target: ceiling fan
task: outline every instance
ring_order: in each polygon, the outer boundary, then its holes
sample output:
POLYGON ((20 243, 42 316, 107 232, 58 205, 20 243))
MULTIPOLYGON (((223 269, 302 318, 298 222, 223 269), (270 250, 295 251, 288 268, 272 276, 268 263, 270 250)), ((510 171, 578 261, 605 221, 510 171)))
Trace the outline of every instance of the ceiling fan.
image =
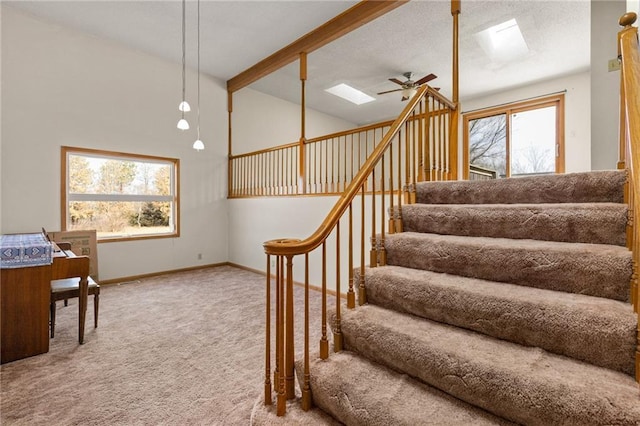
POLYGON ((382 92, 378 93, 378 95, 390 93, 400 91, 402 91, 402 101, 408 100, 415 92, 417 88, 438 77, 435 74, 431 73, 415 81, 412 80, 413 72, 406 72, 402 74, 407 80, 403 82, 395 78, 390 78, 389 81, 393 82, 401 86, 401 88, 382 92))

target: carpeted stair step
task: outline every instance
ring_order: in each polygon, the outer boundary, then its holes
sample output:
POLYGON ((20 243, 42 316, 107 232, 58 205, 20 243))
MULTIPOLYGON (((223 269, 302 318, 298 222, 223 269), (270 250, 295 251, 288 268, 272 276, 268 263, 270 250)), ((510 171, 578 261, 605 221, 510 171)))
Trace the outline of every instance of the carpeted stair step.
POLYGON ((457 236, 404 232, 385 236, 385 247, 387 254, 387 264, 501 282, 551 290, 582 294, 625 301, 629 300, 629 284, 631 276, 631 252, 620 246, 495 238, 457 236))
POLYGON ((416 202, 430 204, 508 204, 539 203, 587 203, 600 202, 623 203, 623 188, 626 178, 626 171, 596 171, 579 173, 561 174, 478 181, 421 182, 416 185, 416 202))
MULTIPOLYGON (((450 396, 421 382, 377 364, 347 351, 332 353, 327 360, 315 359, 310 366, 312 395, 316 405, 346 425, 380 426, 399 425, 413 426, 418 425, 506 425, 511 423, 450 396)), ((302 363, 298 362, 295 368, 302 369, 302 363)))
POLYGON ((454 235, 523 239, 602 244, 610 244, 624 246, 626 242, 627 205, 620 203, 566 203, 548 204, 451 204, 441 205, 413 204, 402 206, 403 231, 454 235))
POLYGON ((602 298, 539 289, 394 266, 366 268, 365 277, 367 300, 371 304, 471 330, 527 346, 536 346, 549 351, 633 375, 635 370, 635 355, 637 340, 637 318, 629 303, 602 298))
POLYGON ((466 330, 385 309, 374 305, 366 305, 352 310, 343 309, 341 322, 345 349, 355 352, 397 371, 405 373, 462 400, 515 422, 530 425, 562 424, 567 425, 640 425, 640 393, 634 380, 625 374, 549 353, 541 349, 522 346, 466 330))

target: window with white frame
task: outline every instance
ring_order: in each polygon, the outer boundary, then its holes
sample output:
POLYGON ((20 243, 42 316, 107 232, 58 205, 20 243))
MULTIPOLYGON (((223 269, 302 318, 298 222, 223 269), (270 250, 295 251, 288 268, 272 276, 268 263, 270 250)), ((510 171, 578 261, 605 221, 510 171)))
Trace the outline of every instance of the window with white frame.
POLYGON ((174 237, 179 236, 179 163, 178 159, 68 147, 62 147, 62 186, 65 191, 61 194, 62 204, 62 230, 67 231, 96 229, 99 242, 147 238, 174 237))

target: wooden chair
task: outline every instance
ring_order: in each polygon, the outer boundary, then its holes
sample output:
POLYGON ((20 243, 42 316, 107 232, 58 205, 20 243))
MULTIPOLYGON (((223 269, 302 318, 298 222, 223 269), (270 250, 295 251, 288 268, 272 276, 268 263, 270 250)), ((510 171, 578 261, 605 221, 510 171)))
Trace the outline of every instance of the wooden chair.
POLYGON ((97 283, 89 277, 90 259, 86 256, 77 256, 71 252, 69 243, 58 243, 55 256, 63 256, 68 259, 64 262, 54 262, 54 266, 52 272, 51 291, 50 300, 51 337, 54 337, 55 327, 56 301, 77 297, 79 301, 79 343, 83 345, 86 313, 89 290, 94 294, 94 305, 95 325, 97 328, 97 320, 99 297, 99 287, 97 283))
MULTIPOLYGON (((80 298, 80 277, 70 278, 54 280, 51 281, 50 323, 50 336, 54 339, 56 312, 56 301, 65 300, 65 307, 67 304, 67 300, 73 298, 80 298)), ((94 328, 97 328, 98 324, 100 286, 90 277, 87 277, 88 287, 88 291, 87 295, 93 295, 94 313, 94 328)), ((83 341, 83 336, 80 336, 79 341, 82 345, 83 341)))

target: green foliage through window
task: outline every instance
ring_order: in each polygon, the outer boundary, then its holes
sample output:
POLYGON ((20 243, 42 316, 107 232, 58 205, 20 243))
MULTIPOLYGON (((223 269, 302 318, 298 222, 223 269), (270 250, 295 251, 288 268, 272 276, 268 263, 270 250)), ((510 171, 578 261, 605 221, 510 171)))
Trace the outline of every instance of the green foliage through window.
POLYGON ((69 230, 96 229, 99 239, 117 239, 156 236, 177 235, 177 187, 178 160, 128 154, 115 153, 63 147, 67 167, 63 171, 66 185, 66 212, 63 228, 69 230))

